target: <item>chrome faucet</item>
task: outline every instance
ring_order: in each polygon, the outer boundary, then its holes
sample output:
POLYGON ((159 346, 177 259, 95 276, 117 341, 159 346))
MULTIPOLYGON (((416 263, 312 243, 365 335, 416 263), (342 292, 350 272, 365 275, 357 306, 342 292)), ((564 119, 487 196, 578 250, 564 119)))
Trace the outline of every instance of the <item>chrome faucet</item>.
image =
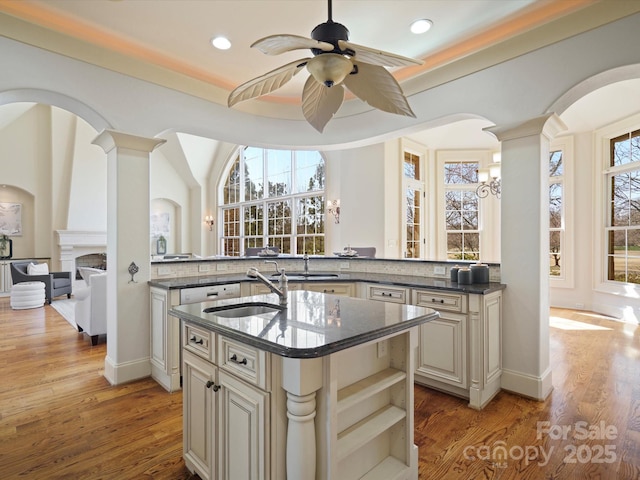
POLYGON ((280 274, 280 270, 276 261, 272 260, 265 260, 264 263, 267 264, 274 264, 276 272, 276 275, 278 275, 280 274))
POLYGON ((247 274, 248 277, 257 279, 267 286, 272 292, 278 295, 280 299, 279 304, 285 306, 287 305, 288 301, 288 279, 285 274, 285 270, 284 268, 280 270, 279 288, 263 275, 256 269, 256 268, 252 267, 248 269, 247 274))
POLYGON ((309 274, 309 270, 308 266, 309 262, 309 258, 308 254, 305 253, 303 256, 304 266, 304 274, 307 275, 309 274))

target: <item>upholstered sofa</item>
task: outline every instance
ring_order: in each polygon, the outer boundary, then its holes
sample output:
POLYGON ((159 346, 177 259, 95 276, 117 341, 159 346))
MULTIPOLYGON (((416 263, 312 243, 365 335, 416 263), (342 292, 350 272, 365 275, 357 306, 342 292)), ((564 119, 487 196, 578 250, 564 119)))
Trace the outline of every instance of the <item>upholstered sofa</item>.
POLYGON ((47 264, 39 264, 35 261, 31 260, 26 261, 17 261, 11 262, 11 266, 12 284, 27 282, 43 282, 45 285, 45 299, 50 305, 53 298, 59 296, 67 294, 67 298, 71 298, 72 290, 72 272, 48 272, 48 267, 43 269, 49 273, 33 274, 29 274, 29 265, 33 264, 39 267, 47 264))
POLYGON ((89 275, 87 288, 80 288, 73 294, 76 300, 75 309, 75 322, 79 332, 83 332, 90 336, 92 345, 96 345, 99 339, 99 335, 103 335, 107 333, 107 272, 89 275))

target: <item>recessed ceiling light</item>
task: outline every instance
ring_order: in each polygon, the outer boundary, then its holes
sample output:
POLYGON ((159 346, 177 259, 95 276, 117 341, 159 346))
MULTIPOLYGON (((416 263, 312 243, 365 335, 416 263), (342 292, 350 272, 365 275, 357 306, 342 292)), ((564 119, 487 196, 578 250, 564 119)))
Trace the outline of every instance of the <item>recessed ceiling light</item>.
POLYGON ((410 28, 412 33, 417 34, 421 34, 426 32, 432 27, 433 23, 430 19, 419 19, 412 23, 410 28))
POLYGON ((230 48, 231 46, 231 42, 225 37, 219 36, 212 39, 211 42, 214 47, 221 50, 226 50, 230 48))

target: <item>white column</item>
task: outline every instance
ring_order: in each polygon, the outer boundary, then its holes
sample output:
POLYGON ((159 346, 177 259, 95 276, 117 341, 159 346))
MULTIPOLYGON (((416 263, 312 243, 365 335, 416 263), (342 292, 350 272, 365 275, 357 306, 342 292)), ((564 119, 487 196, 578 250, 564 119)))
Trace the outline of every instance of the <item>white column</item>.
POLYGON ((322 387, 322 358, 302 359, 284 358, 282 366, 283 370, 283 387, 287 393, 287 414, 288 420, 286 450, 286 470, 288 479, 305 480, 316 480, 316 432, 315 428, 316 404, 316 391, 322 387))
POLYGON ((487 128, 502 142, 501 164, 502 187, 501 202, 501 280, 506 286, 503 299, 503 371, 501 381, 501 388, 541 400, 545 399, 552 390, 549 350, 549 204, 548 200, 549 158, 549 142, 556 134, 566 128, 560 119, 554 114, 537 117, 521 124, 487 128))
POLYGON ((163 144, 166 140, 145 138, 105 129, 93 142, 103 148, 107 155, 107 353, 105 360, 105 376, 111 384, 119 384, 150 375, 150 335, 149 288, 147 283, 150 278, 150 213, 149 154, 159 145, 163 144), (138 269, 132 283, 128 268, 134 262, 138 269))

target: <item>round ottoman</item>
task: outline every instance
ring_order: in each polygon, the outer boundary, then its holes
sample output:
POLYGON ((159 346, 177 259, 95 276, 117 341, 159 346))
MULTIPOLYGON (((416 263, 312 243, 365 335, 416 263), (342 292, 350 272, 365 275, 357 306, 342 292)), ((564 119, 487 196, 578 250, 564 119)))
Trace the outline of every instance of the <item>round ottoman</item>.
POLYGON ((43 306, 45 302, 45 284, 42 282, 22 282, 13 285, 11 290, 10 299, 10 304, 13 309, 22 309, 35 308, 43 306))

